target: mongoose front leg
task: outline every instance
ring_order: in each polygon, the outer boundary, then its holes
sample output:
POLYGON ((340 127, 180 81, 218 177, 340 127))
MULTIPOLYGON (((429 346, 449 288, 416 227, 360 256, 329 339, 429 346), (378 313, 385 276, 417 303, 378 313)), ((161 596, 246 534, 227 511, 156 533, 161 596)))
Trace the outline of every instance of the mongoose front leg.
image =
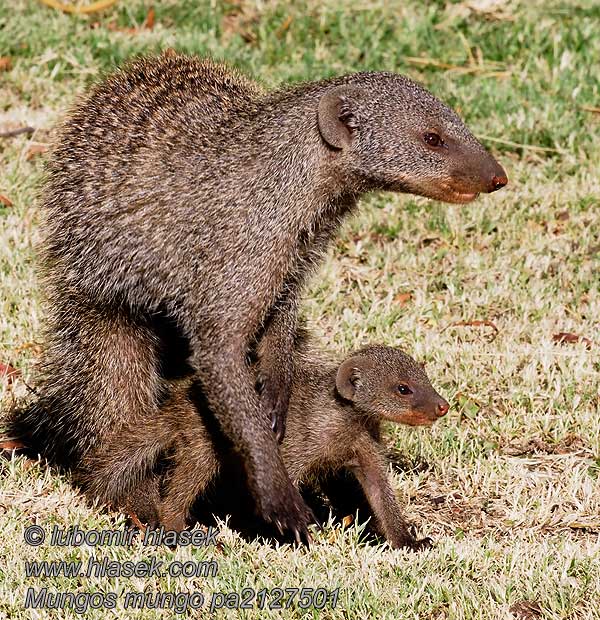
POLYGON ((286 420, 289 403, 294 367, 294 344, 298 303, 296 294, 289 294, 274 306, 269 320, 257 346, 258 366, 257 382, 260 389, 260 399, 261 409, 270 421, 272 429, 279 443, 283 440, 286 428, 286 420))
POLYGON ((249 484, 260 514, 266 521, 274 524, 279 530, 292 532, 297 542, 310 542, 308 525, 314 518, 297 489, 292 483, 284 465, 276 439, 260 405, 255 386, 255 374, 247 367, 246 358, 248 347, 246 343, 224 344, 214 340, 202 347, 193 347, 199 353, 193 355, 193 363, 196 367, 209 407, 219 422, 222 429, 243 459, 249 484))
POLYGON ((313 233, 312 243, 303 245, 299 252, 298 261, 294 271, 288 278, 279 297, 272 308, 264 331, 257 345, 258 363, 258 382, 261 388, 261 407, 266 414, 271 416, 272 428, 276 435, 278 442, 282 442, 285 435, 287 414, 294 371, 294 349, 297 336, 305 332, 298 329, 298 311, 303 283, 310 272, 315 266, 318 257, 324 253, 340 222, 338 217, 330 221, 322 222, 313 233))
POLYGON ((387 473, 387 461, 380 453, 379 448, 375 442, 364 442, 357 448, 355 460, 351 467, 364 491, 374 515, 376 529, 384 536, 393 548, 407 547, 418 550, 430 547, 432 541, 428 538, 418 540, 411 534, 407 523, 404 519, 393 489, 390 484, 387 473))

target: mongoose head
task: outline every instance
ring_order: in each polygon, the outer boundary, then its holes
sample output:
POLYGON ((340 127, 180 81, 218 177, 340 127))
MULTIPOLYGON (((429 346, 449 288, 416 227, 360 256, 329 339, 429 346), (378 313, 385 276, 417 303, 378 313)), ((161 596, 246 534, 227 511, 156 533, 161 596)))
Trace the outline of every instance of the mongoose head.
POLYGON ((395 348, 382 346, 371 346, 357 352, 343 362, 338 369, 336 379, 336 388, 339 395, 349 402, 363 415, 385 419, 413 426, 430 425, 448 412, 449 405, 445 399, 440 396, 432 386, 422 366, 407 354, 395 348))
POLYGON ((421 86, 404 76, 391 73, 360 73, 343 78, 345 83, 334 82, 321 96, 318 107, 318 125, 323 140, 342 159, 344 171, 361 190, 387 190, 410 193, 452 203, 466 203, 472 201, 482 192, 492 192, 505 186, 508 181, 504 169, 474 137, 456 113, 421 86))

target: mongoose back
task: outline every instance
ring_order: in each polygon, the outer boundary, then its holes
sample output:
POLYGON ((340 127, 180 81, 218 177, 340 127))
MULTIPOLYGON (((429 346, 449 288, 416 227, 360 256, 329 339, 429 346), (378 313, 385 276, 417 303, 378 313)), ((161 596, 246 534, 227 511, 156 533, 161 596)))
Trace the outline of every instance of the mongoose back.
POLYGON ((467 202, 507 184, 505 171, 479 143, 454 112, 411 79, 392 73, 361 73, 267 92, 235 71, 212 61, 172 54, 136 60, 95 86, 67 117, 49 164, 43 202, 44 222, 41 266, 49 313, 46 348, 39 382, 40 400, 14 416, 13 430, 50 462, 67 467, 88 494, 110 504, 120 503, 151 467, 163 449, 147 421, 160 409, 168 379, 195 372, 218 421, 244 460, 250 487, 262 517, 302 536, 311 515, 287 474, 277 444, 283 433, 293 371, 293 340, 299 295, 308 272, 317 264, 344 217, 353 211, 361 194, 374 190, 408 192, 450 202, 467 202), (101 469, 95 451, 120 437, 145 428, 148 436, 126 461, 101 469), (246 359, 250 349, 258 352, 263 388, 259 399, 246 359))
MULTIPOLYGON (((303 345, 295 352, 293 381, 287 420, 287 431, 281 447, 284 463, 294 484, 317 483, 322 476, 349 469, 360 484, 371 507, 377 531, 394 547, 408 546, 419 549, 428 542, 416 540, 409 530, 388 479, 387 462, 380 444, 381 423, 386 420, 415 426, 432 424, 447 413, 449 405, 433 388, 422 366, 401 350, 384 346, 370 346, 358 351, 339 364, 324 359, 303 345)), ((140 498, 143 517, 153 526, 160 524, 167 529, 180 530, 186 526, 190 508, 214 481, 228 456, 205 422, 207 415, 195 399, 189 381, 175 387, 163 408, 158 426, 171 441, 169 462, 165 474, 142 485, 138 500, 134 497, 130 509, 139 515, 140 498), (159 507, 148 515, 149 497, 159 507)), ((124 458, 136 445, 135 438, 126 438, 112 458, 124 458)))

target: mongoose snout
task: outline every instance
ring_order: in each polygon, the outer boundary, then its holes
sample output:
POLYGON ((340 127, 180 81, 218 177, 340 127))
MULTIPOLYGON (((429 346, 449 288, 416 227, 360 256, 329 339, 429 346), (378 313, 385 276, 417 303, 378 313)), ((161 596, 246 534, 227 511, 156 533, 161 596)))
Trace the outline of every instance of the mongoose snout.
POLYGON ((496 190, 500 189, 505 186, 508 182, 507 175, 503 174, 499 176, 493 175, 492 180, 489 192, 498 191, 496 190))
POLYGON ((431 189, 434 193, 441 190, 441 193, 437 194, 438 199, 455 203, 467 203, 473 201, 481 193, 489 193, 499 190, 509 182, 506 173, 500 164, 488 153, 479 149, 469 149, 465 154, 458 145, 454 145, 448 148, 447 157, 454 162, 450 175, 436 182, 437 186, 433 183, 431 189))
POLYGON ((437 404, 437 407, 436 414, 438 417, 442 417, 446 415, 446 414, 449 410, 449 405, 446 401, 442 399, 442 401, 437 404))
POLYGON ((433 397, 429 396, 422 402, 411 409, 401 418, 393 421, 412 426, 431 426, 439 419, 446 415, 450 407, 448 402, 438 395, 433 397))
POLYGON ((482 168, 481 175, 485 187, 484 192, 489 193, 499 190, 509 182, 505 171, 501 165, 491 156, 487 153, 488 157, 482 159, 482 168))

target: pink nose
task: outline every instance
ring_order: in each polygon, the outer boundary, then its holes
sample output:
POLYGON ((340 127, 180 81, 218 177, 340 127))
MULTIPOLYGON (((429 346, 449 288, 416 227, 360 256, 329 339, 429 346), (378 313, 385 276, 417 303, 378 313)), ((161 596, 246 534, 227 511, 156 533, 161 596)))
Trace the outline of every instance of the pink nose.
POLYGON ((449 405, 446 401, 439 403, 437 407, 437 416, 442 417, 447 414, 447 413, 449 409, 449 405))

